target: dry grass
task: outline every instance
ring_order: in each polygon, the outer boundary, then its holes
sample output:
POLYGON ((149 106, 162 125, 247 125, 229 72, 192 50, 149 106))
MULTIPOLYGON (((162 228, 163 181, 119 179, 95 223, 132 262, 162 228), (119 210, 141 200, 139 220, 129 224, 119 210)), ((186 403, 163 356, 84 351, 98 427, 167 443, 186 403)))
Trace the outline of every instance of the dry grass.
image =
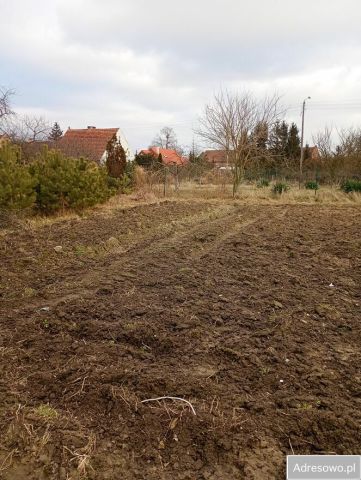
POLYGON ((72 451, 67 447, 63 448, 70 453, 71 457, 69 461, 70 464, 74 462, 78 471, 79 477, 84 479, 88 478, 88 473, 94 470, 90 462, 96 448, 96 438, 95 434, 91 433, 88 438, 87 444, 83 447, 77 450, 72 451))
MULTIPOLYGON (((323 186, 316 192, 303 188, 299 189, 298 185, 294 184, 290 185, 290 190, 280 195, 272 193, 272 186, 262 188, 258 188, 253 184, 245 184, 240 186, 237 194, 234 199, 249 204, 294 204, 298 203, 325 204, 348 204, 361 203, 361 195, 357 193, 346 194, 337 187, 323 186)), ((232 184, 220 185, 212 185, 214 184, 201 185, 191 182, 184 182, 177 193, 174 188, 168 190, 168 194, 169 198, 177 199, 226 200, 232 200, 232 184)))
MULTIPOLYGON (((66 221, 72 220, 81 221, 91 215, 98 214, 103 217, 112 216, 116 210, 131 208, 141 205, 146 205, 163 201, 163 199, 157 198, 155 194, 151 192, 146 192, 137 191, 130 195, 117 195, 111 198, 105 203, 84 210, 80 213, 70 211, 60 212, 50 216, 35 215, 25 218, 17 218, 17 224, 21 224, 22 228, 30 232, 35 232, 45 226, 49 226, 66 221)), ((8 228, 5 232, 1 232, 4 234, 12 228, 8 228)))
MULTIPOLYGON (((11 214, 12 223, 21 224, 22 228, 33 233, 40 228, 65 221, 73 220, 80 221, 90 215, 98 214, 102 216, 112 216, 114 212, 120 209, 132 208, 141 205, 147 205, 172 200, 222 200, 236 200, 248 204, 294 204, 299 203, 322 204, 361 204, 361 194, 355 192, 347 194, 336 187, 326 186, 321 186, 320 190, 316 192, 303 188, 299 189, 297 184, 290 184, 290 190, 280 195, 272 194, 272 185, 264 188, 259 188, 254 184, 242 184, 234 199, 232 195, 232 183, 210 183, 204 184, 188 181, 181 182, 180 187, 177 191, 172 183, 168 183, 164 197, 164 185, 160 183, 158 178, 148 178, 144 171, 139 173, 135 188, 131 195, 117 195, 111 198, 105 203, 85 210, 80 213, 69 211, 55 214, 51 216, 33 216, 27 217, 20 212, 19 215, 11 214)), ((7 229, 11 229, 10 224, 4 225, 5 229, 0 230, 2 235, 6 235, 7 229)))

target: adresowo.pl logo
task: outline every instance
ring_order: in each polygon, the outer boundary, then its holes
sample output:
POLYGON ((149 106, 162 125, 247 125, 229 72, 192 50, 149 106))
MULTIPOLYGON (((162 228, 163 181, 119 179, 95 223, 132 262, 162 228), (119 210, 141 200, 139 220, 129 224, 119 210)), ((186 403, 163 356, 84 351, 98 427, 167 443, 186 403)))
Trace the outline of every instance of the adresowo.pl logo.
POLYGON ((287 480, 361 480, 361 456, 353 455, 291 455, 287 457, 287 480))

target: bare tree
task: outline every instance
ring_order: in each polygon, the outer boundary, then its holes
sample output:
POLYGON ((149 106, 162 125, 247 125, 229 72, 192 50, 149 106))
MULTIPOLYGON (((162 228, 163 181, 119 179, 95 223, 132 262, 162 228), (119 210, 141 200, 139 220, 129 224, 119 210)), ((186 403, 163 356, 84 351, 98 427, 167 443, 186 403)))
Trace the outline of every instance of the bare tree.
POLYGON ((28 139, 31 141, 39 141, 47 139, 51 130, 51 128, 48 122, 44 117, 40 116, 28 116, 26 115, 23 119, 24 124, 28 139))
POLYGON ((323 131, 318 132, 317 134, 312 137, 314 143, 317 147, 319 151, 321 158, 328 160, 333 154, 332 134, 333 134, 332 128, 326 126, 323 131))
POLYGON ((21 143, 29 142, 42 141, 47 139, 51 129, 49 124, 43 116, 31 116, 27 115, 23 116, 17 115, 12 115, 11 117, 7 117, 3 123, 2 129, 4 132, 13 142, 23 144, 21 143))
POLYGON ((242 179, 246 168, 250 163, 267 154, 266 145, 263 138, 264 132, 269 130, 281 116, 278 105, 279 97, 275 95, 258 100, 250 93, 234 93, 227 91, 222 91, 215 96, 212 104, 206 106, 203 114, 199 120, 200 126, 196 133, 211 146, 225 150, 233 170, 233 194, 235 194, 242 179))
POLYGON ((6 89, 0 86, 0 120, 7 116, 11 115, 14 113, 11 109, 11 98, 14 94, 14 90, 6 89))
POLYGON ((338 153, 345 156, 361 156, 361 128, 351 128, 353 127, 347 129, 343 129, 339 131, 339 140, 338 153))
POLYGON ((172 127, 163 127, 153 140, 152 145, 152 146, 156 146, 161 148, 170 149, 177 149, 178 145, 177 137, 172 127))
POLYGON ((14 90, 6 89, 0 86, 0 135, 7 135, 7 125, 9 120, 14 114, 11 108, 11 98, 14 94, 14 90))

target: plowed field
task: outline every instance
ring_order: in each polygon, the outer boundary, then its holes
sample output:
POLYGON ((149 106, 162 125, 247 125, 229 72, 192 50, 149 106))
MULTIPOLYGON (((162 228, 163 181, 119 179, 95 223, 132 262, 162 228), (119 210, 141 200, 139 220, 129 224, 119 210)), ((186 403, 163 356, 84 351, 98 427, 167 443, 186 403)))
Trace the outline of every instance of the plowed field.
POLYGON ((1 231, 0 258, 0 478, 5 480, 36 479, 193 480, 284 479, 286 454, 326 453, 361 454, 361 257, 360 240, 361 210, 355 206, 296 205, 248 206, 235 202, 175 201, 91 214, 38 227, 13 224, 1 231), (173 399, 152 400, 162 396, 180 397, 173 399))

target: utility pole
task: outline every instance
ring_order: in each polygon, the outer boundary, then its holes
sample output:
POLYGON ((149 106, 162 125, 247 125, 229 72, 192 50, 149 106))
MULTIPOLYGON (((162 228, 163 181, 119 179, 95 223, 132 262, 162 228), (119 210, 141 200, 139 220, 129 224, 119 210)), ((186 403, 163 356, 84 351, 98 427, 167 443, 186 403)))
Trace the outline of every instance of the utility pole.
POLYGON ((304 150, 303 146, 304 140, 304 122, 305 112, 306 100, 308 100, 312 98, 309 96, 303 101, 302 112, 302 119, 301 138, 301 153, 300 157, 299 174, 299 188, 301 188, 302 179, 303 175, 303 170, 304 150))

